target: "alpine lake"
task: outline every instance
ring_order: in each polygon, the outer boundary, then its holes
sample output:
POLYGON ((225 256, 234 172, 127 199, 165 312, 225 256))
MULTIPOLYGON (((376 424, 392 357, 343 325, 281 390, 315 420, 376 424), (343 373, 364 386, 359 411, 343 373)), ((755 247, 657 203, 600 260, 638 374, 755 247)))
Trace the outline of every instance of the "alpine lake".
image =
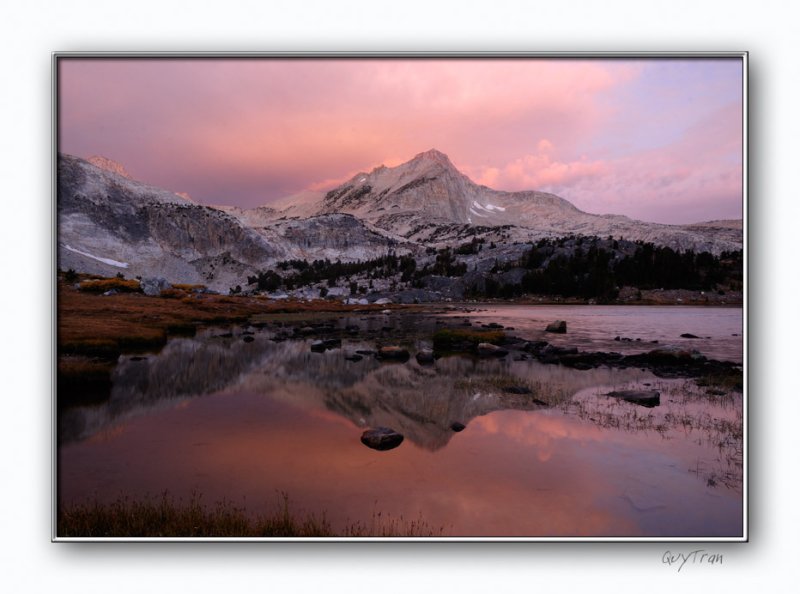
POLYGON ((287 499, 296 513, 323 515, 337 534, 356 524, 377 535, 387 526, 416 526, 414 533, 432 537, 557 538, 643 538, 738 537, 743 536, 745 413, 743 389, 743 309, 739 307, 466 304, 409 314, 397 309, 367 314, 255 317, 247 324, 204 328, 192 337, 174 337, 157 352, 121 356, 113 369, 111 393, 101 402, 59 408, 57 423, 57 486, 59 505, 156 499, 166 493, 180 501, 201 494, 204 502, 228 501, 254 515, 270 511, 287 499), (378 448, 361 437, 377 427, 397 436, 378 448), (501 339, 496 350, 476 347, 482 333, 501 339), (566 333, 546 332, 547 325, 557 320, 566 321, 566 333), (458 341, 474 340, 473 348, 458 347, 458 341), (380 355, 383 346, 400 347, 380 355))

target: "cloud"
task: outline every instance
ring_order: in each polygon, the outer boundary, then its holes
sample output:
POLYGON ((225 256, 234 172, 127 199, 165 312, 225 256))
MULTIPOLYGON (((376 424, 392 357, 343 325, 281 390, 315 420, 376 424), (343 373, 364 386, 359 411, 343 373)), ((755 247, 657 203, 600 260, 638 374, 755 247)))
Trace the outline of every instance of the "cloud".
POLYGON ((546 414, 514 415, 493 413, 476 419, 470 425, 470 431, 479 431, 491 435, 500 434, 522 445, 530 448, 540 462, 549 462, 561 443, 567 441, 583 443, 592 442, 606 442, 610 438, 600 428, 592 424, 578 423, 564 417, 546 414))
POLYGON ((537 152, 520 156, 498 166, 467 169, 476 182, 501 190, 514 191, 533 189, 555 193, 571 201, 581 209, 595 213, 624 213, 634 218, 671 223, 687 223, 718 218, 741 218, 743 190, 742 179, 742 114, 740 105, 730 104, 683 131, 677 138, 661 146, 612 158, 593 160, 583 155, 573 160, 559 157, 559 146, 547 139, 541 139, 537 144, 537 152))
POLYGON ((574 161, 562 161, 553 156, 554 145, 545 138, 538 143, 539 153, 525 155, 514 160, 501 167, 489 167, 478 171, 474 178, 476 182, 496 189, 515 191, 556 187, 568 187, 580 180, 607 175, 609 170, 608 164, 602 161, 591 161, 585 157, 574 161))
POLYGON ((742 117, 741 106, 732 104, 714 113, 683 132, 675 141, 660 147, 635 153, 607 162, 604 174, 594 179, 576 179, 571 183, 553 183, 545 187, 573 201, 580 207, 593 212, 625 212, 634 217, 673 223, 684 223, 717 218, 741 218, 743 193, 742 170, 742 117))
POLYGON ((309 188, 321 188, 381 164, 396 165, 431 147, 447 153, 455 165, 482 184, 509 190, 536 189, 558 192, 582 208, 600 212, 618 212, 644 218, 669 215, 658 199, 729 204, 737 165, 729 162, 731 153, 740 150, 741 135, 731 134, 730 118, 709 124, 732 84, 702 85, 713 64, 701 71, 691 60, 672 64, 666 76, 648 60, 417 59, 243 59, 191 60, 65 59, 59 64, 60 150, 81 156, 100 154, 121 162, 137 179, 189 193, 201 202, 254 206, 309 188), (706 120, 706 136, 689 128, 706 120), (641 89, 655 85, 649 95, 641 89))

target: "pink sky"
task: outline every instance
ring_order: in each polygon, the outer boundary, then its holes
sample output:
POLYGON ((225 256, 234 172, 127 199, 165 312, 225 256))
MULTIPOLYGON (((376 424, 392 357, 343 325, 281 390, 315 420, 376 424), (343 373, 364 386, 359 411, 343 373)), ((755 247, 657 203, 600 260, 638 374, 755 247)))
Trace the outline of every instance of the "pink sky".
POLYGON ((742 61, 738 59, 210 59, 61 59, 59 65, 59 151, 83 157, 102 155, 122 163, 136 179, 188 194, 201 203, 257 206, 308 188, 325 189, 381 164, 396 165, 431 147, 443 151, 472 180, 500 190, 542 190, 557 193, 587 212, 623 214, 647 221, 678 223, 742 217, 742 61))

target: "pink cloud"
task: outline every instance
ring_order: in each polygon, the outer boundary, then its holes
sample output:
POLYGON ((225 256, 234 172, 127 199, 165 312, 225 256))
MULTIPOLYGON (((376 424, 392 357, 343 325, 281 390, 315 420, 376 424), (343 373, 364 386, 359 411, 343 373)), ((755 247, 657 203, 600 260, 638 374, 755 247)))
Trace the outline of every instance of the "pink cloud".
MULTIPOLYGON (((310 177, 298 187, 384 162, 393 156, 404 160, 432 145, 448 153, 456 161, 473 162, 486 153, 479 148, 482 142, 513 144, 533 129, 559 126, 573 135, 596 114, 593 95, 635 75, 636 65, 578 61, 478 60, 331 60, 201 61, 79 60, 61 62, 61 130, 64 151, 116 152, 149 179, 187 174, 207 166, 219 171, 283 170, 310 177), (568 121, 577 112, 581 114, 571 125, 568 121)), ((499 151, 511 155, 512 146, 499 151)))
POLYGON ((555 186, 567 186, 586 178, 595 178, 607 174, 609 170, 608 163, 601 161, 591 161, 584 157, 578 160, 570 161, 559 160, 553 156, 553 144, 544 139, 538 143, 539 153, 521 156, 501 167, 489 167, 478 171, 474 178, 476 182, 496 189, 515 191, 538 189, 555 186))
POLYGON ((695 222, 712 218, 741 218, 743 190, 742 180, 741 129, 741 106, 731 105, 688 129, 674 142, 664 146, 618 158, 606 163, 603 174, 592 179, 576 179, 569 183, 555 182, 544 186, 571 200, 580 207, 591 212, 625 212, 634 217, 673 223, 695 222))
POLYGON ((530 448, 540 462, 548 462, 559 447, 559 442, 572 440, 580 443, 609 441, 609 435, 597 426, 592 424, 567 421, 561 416, 555 416, 545 413, 520 416, 501 414, 491 414, 474 419, 470 425, 470 431, 479 431, 491 435, 499 433, 520 444, 530 448))
MULTIPOLYGON (((670 104, 660 114, 669 125, 660 125, 638 107, 648 101, 623 94, 642 80, 650 62, 639 60, 424 59, 252 60, 62 60, 60 64, 60 150, 81 156, 101 154, 121 162, 138 179, 189 193, 201 202, 255 206, 309 188, 323 188, 381 164, 395 165, 430 147, 439 149, 476 181, 504 190, 536 189, 554 191, 587 210, 620 213, 652 219, 649 208, 662 197, 717 200, 728 205, 737 168, 726 161, 742 139, 725 118, 699 134, 688 130, 696 105, 670 104), (657 141, 677 129, 692 140, 679 145, 657 141), (636 149, 641 122, 648 122, 649 146, 636 149)), ((660 96, 672 101, 671 93, 658 91, 660 96)))
POLYGON ((730 105, 689 128, 676 140, 659 147, 614 158, 592 160, 583 155, 577 159, 559 158, 559 147, 546 138, 537 142, 537 152, 520 156, 498 166, 465 169, 476 182, 498 189, 513 191, 533 189, 555 193, 571 201, 581 209, 596 213, 625 213, 635 218, 674 223, 696 222, 712 218, 742 218, 741 107, 730 105))

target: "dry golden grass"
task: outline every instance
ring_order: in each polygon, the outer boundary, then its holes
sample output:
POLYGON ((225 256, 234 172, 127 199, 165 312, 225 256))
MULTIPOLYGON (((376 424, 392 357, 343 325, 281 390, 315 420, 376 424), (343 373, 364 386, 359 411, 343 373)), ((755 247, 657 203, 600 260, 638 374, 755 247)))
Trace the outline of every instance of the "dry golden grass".
POLYGON ((74 376, 79 375, 85 377, 102 377, 108 374, 113 367, 113 363, 83 356, 64 356, 59 359, 58 364, 58 373, 70 376, 74 376))
POLYGON ((165 289, 161 290, 159 297, 164 298, 182 299, 190 296, 190 292, 185 290, 173 287, 174 288, 165 289))
POLYGON ((85 280, 80 283, 80 290, 96 293, 103 293, 110 290, 114 290, 122 292, 139 292, 141 289, 139 281, 135 280, 122 279, 118 278, 110 278, 106 279, 101 279, 85 280))
MULTIPOLYGON (((101 357, 115 357, 124 352, 133 352, 161 347, 169 334, 190 334, 199 326, 245 322, 255 315, 261 322, 273 314, 302 314, 311 315, 321 312, 345 312, 382 310, 387 306, 352 306, 333 301, 300 302, 291 300, 275 301, 261 297, 190 294, 180 291, 180 298, 150 297, 140 293, 120 293, 109 297, 77 290, 67 283, 60 282, 58 288, 58 354, 77 354, 101 357)), ((125 283, 122 279, 105 279, 125 283)))
POLYGON ((410 521, 374 513, 370 523, 353 523, 340 530, 335 530, 323 514, 299 516, 290 509, 288 495, 284 494, 274 512, 253 517, 244 509, 224 500, 210 506, 203 503, 200 496, 194 493, 187 503, 164 494, 159 500, 132 501, 123 498, 110 504, 91 503, 60 507, 58 518, 58 536, 66 538, 77 537, 101 538, 128 537, 188 537, 193 538, 216 537, 243 537, 247 538, 270 537, 351 537, 390 536, 419 537, 441 536, 444 529, 434 530, 422 519, 410 521))
MULTIPOLYGON (((121 293, 111 296, 75 289, 73 285, 61 281, 58 287, 57 320, 58 338, 58 404, 64 406, 102 401, 107 396, 111 387, 111 370, 120 354, 156 350, 163 346, 170 335, 193 335, 199 326, 240 323, 253 319, 263 322, 287 316, 322 316, 351 311, 382 309, 386 306, 346 306, 337 302, 305 302, 288 301, 276 302, 261 297, 227 296, 208 294, 191 294, 179 289, 180 298, 149 297, 141 293, 121 293)), ((126 282, 121 279, 86 279, 82 282, 126 282)))

